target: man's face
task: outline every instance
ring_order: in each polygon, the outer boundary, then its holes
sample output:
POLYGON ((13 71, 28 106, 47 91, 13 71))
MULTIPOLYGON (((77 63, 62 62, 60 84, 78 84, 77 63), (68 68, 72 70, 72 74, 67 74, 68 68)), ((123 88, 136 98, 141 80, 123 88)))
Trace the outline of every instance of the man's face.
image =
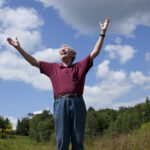
POLYGON ((64 59, 69 59, 75 57, 75 55, 69 47, 63 47, 59 52, 60 58, 63 62, 64 59))

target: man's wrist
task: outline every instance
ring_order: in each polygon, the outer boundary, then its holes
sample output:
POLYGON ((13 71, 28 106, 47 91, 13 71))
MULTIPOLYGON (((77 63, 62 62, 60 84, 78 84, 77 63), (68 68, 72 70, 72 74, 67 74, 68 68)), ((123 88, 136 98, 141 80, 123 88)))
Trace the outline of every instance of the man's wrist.
POLYGON ((105 36, 105 34, 100 34, 100 36, 104 38, 105 36))
POLYGON ((105 37, 105 31, 101 31, 100 35, 101 37, 105 37))
POLYGON ((20 50, 22 48, 19 46, 13 46, 18 50, 20 50))
POLYGON ((101 30, 101 34, 104 34, 104 36, 106 31, 105 30, 101 30))

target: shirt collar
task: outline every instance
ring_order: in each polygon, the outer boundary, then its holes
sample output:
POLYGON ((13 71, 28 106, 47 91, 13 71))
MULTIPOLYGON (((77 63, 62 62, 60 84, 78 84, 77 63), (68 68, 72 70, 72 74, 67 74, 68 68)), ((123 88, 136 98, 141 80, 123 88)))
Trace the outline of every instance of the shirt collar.
POLYGON ((59 64, 60 69, 67 68, 74 66, 76 64, 72 64, 67 67, 63 66, 62 62, 61 64, 59 64))

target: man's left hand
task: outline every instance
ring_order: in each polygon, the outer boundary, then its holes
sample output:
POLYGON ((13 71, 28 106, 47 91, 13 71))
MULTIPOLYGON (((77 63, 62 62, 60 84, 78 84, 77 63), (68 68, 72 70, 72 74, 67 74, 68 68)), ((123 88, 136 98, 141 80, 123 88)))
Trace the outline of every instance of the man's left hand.
POLYGON ((102 35, 103 33, 104 35, 106 31, 110 20, 110 18, 106 18, 106 19, 104 23, 103 25, 100 21, 99 23, 102 35))

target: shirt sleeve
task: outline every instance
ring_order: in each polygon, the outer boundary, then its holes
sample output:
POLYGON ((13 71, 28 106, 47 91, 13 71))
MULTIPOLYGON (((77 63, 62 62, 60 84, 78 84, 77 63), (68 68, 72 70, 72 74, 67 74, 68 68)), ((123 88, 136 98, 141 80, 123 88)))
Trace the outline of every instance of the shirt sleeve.
POLYGON ((87 57, 80 61, 79 60, 79 65, 84 72, 87 73, 89 70, 93 65, 93 61, 90 56, 89 54, 87 57))
POLYGON ((39 70, 40 68, 40 72, 50 77, 53 72, 54 68, 54 63, 50 63, 42 61, 39 61, 40 65, 39 70))

